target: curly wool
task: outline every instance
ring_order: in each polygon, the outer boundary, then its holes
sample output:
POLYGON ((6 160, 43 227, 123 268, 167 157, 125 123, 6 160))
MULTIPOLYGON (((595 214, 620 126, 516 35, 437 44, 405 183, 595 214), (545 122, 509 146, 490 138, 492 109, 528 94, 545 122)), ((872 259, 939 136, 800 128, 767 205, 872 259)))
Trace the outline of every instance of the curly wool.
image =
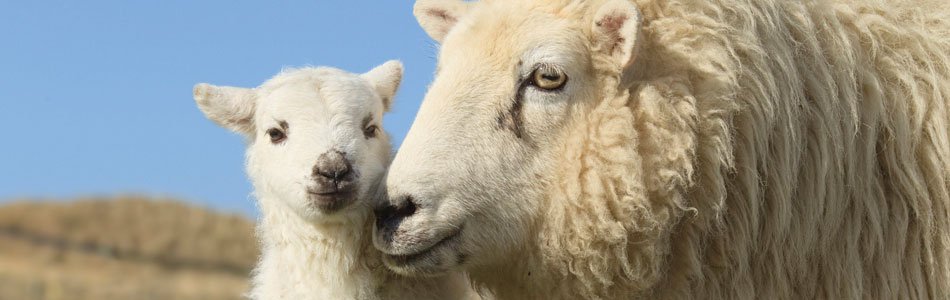
MULTIPOLYGON (((737 299, 882 299, 947 298, 950 294, 950 117, 950 6, 938 1, 741 1, 637 0, 645 22, 634 87, 624 91, 602 90, 602 99, 575 120, 559 159, 559 179, 549 183, 547 208, 538 222, 537 261, 524 263, 539 293, 569 298, 615 299, 631 297, 737 299)), ((603 87, 616 86, 620 74, 604 73, 603 87)), ((496 293, 505 295, 504 283, 498 283, 496 293)))

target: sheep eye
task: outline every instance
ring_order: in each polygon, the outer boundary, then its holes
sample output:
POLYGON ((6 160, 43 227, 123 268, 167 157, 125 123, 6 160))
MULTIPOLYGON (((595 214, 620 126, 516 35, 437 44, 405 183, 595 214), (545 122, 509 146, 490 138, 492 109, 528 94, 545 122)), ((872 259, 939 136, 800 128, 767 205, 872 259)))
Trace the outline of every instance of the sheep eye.
POLYGON ((285 140, 286 138, 286 134, 281 130, 276 128, 272 128, 266 131, 272 143, 277 144, 285 140))
POLYGON ((560 89, 566 84, 568 77, 559 69, 549 65, 541 65, 533 71, 531 78, 531 84, 541 89, 551 91, 560 89))
POLYGON ((364 136, 367 138, 374 138, 378 135, 379 127, 375 125, 371 125, 363 129, 364 136))

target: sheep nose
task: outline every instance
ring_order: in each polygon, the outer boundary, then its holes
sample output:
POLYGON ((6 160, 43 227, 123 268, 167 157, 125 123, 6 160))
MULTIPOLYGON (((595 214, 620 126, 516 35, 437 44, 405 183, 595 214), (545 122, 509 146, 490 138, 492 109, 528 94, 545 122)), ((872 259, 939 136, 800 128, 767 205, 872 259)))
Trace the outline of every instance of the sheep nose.
POLYGON ((413 215, 416 211, 417 208, 411 196, 406 196, 399 200, 400 206, 388 204, 376 207, 374 210, 376 217, 376 226, 379 231, 391 233, 405 219, 413 215))
POLYGON ((333 181, 349 181, 353 179, 351 163, 346 158, 344 152, 332 150, 320 155, 313 169, 313 176, 316 177, 320 176, 333 181))

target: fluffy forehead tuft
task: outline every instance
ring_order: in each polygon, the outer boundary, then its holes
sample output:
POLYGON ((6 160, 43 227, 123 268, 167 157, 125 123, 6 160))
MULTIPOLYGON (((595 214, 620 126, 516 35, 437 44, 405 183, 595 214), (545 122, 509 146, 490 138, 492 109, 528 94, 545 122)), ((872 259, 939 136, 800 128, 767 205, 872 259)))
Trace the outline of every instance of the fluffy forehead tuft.
POLYGON ((489 9, 498 9, 509 12, 516 11, 529 11, 550 13, 560 17, 577 19, 578 15, 582 17, 588 13, 591 7, 597 7, 606 0, 533 0, 521 1, 499 0, 481 0, 477 2, 484 4, 482 6, 489 9))
POLYGON ((281 90, 311 90, 325 102, 345 102, 355 106, 366 106, 383 105, 373 91, 369 83, 358 75, 330 67, 305 67, 303 68, 287 68, 260 86, 258 91, 262 101, 274 101, 282 99, 270 99, 270 95, 281 90))
POLYGON ((481 0, 477 2, 496 4, 497 3, 509 3, 518 2, 530 4, 534 5, 541 4, 548 4, 564 6, 569 5, 573 5, 584 4, 594 2, 599 2, 603 0, 533 0, 521 1, 499 0, 481 0))
POLYGON ((330 67, 306 67, 302 68, 284 68, 281 72, 264 83, 258 88, 264 93, 275 90, 288 85, 300 85, 317 84, 318 89, 324 83, 341 83, 349 85, 354 85, 362 82, 358 75, 354 74, 338 69, 330 67))
POLYGON ((587 28, 584 14, 579 18, 569 16, 585 10, 577 4, 566 1, 562 3, 540 1, 534 2, 503 1, 485 3, 471 11, 454 32, 444 40, 439 63, 477 64, 462 67, 466 69, 481 69, 490 66, 503 70, 515 63, 531 63, 535 61, 529 57, 554 58, 555 62, 564 62, 578 58, 585 57, 589 50, 586 37, 587 28))

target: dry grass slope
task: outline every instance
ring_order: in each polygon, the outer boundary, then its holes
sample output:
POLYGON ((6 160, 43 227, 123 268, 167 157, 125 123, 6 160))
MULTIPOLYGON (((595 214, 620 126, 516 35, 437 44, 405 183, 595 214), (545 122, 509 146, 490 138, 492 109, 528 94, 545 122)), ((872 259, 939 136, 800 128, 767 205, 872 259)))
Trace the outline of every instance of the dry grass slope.
POLYGON ((258 254, 251 221, 240 216, 220 214, 169 200, 158 201, 135 197, 105 200, 87 199, 70 202, 52 202, 18 201, 0 206, 0 299, 239 299, 247 287, 247 278, 258 254))

